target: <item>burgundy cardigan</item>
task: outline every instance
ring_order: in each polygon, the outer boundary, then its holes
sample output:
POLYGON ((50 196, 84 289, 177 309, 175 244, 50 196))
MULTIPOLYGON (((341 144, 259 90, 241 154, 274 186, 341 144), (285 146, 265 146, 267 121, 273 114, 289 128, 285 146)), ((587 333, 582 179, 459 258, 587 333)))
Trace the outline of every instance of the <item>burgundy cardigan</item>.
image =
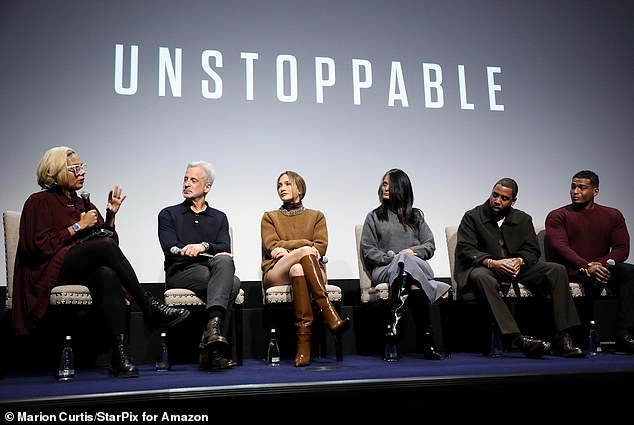
MULTIPOLYGON (((66 254, 71 247, 78 244, 83 232, 71 236, 67 228, 78 222, 84 209, 82 200, 75 192, 70 200, 58 187, 32 194, 26 201, 22 210, 21 216, 13 285, 13 304, 12 312, 13 324, 16 334, 24 335, 35 331, 48 308, 51 289, 55 286, 66 254)), ((96 228, 106 227, 104 220, 99 212, 96 228)), ((118 240, 116 233, 112 236, 118 240)), ((97 208, 91 204, 92 210, 97 208)))

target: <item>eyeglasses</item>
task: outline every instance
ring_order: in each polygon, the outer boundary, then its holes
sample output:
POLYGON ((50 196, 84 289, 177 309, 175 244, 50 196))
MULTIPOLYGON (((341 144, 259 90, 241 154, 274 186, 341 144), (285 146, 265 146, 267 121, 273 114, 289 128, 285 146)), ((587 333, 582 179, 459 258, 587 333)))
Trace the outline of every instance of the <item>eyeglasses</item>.
POLYGON ((81 171, 84 171, 85 172, 87 167, 86 163, 82 163, 80 164, 70 165, 66 167, 68 171, 73 173, 76 177, 81 171))

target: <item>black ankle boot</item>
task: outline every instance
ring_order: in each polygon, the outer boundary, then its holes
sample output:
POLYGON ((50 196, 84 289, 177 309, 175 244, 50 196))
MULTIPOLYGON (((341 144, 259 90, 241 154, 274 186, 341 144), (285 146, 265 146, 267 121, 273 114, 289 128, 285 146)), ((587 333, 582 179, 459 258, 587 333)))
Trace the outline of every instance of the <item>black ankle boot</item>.
POLYGON ((205 331, 202 336, 201 341, 200 348, 204 348, 208 351, 212 351, 222 349, 226 349, 228 346, 228 342, 226 338, 222 335, 222 322, 221 318, 216 316, 209 320, 207 327, 205 331))
POLYGON ((410 296, 409 300, 412 313, 416 326, 416 344, 417 352, 423 354, 423 358, 427 360, 439 360, 443 357, 436 351, 430 318, 430 303, 428 297, 421 288, 417 290, 412 290, 410 296))
POLYGON ((423 358, 427 360, 440 360, 442 356, 437 352, 435 348, 432 332, 428 331, 423 333, 423 358))
POLYGON ((134 364, 130 355, 126 335, 120 334, 115 339, 112 352, 111 366, 110 371, 114 376, 122 378, 137 377, 139 376, 139 372, 137 368, 134 364))
POLYGON ((163 302, 156 298, 150 293, 146 291, 144 298, 143 312, 146 322, 151 329, 158 326, 165 327, 170 327, 179 323, 189 315, 189 311, 183 308, 176 308, 170 307, 163 302))

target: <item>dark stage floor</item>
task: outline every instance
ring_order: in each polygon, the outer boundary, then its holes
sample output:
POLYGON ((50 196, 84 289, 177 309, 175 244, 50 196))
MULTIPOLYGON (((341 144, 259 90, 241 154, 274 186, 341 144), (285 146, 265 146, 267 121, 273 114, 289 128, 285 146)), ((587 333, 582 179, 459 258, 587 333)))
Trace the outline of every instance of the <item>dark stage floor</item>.
POLYGON ((3 415, 21 413, 53 415, 44 419, 61 420, 71 414, 90 415, 102 420, 123 418, 109 415, 136 414, 139 421, 147 421, 140 414, 177 415, 208 415, 210 423, 230 418, 235 423, 246 423, 254 420, 264 424, 293 422, 288 413, 291 406, 307 406, 308 412, 316 402, 321 406, 302 423, 315 423, 322 414, 334 414, 341 419, 331 423, 346 423, 345 417, 365 418, 368 423, 399 418, 432 417, 440 423, 481 423, 488 416, 487 423, 505 422, 506 415, 518 411, 518 416, 510 422, 529 422, 533 415, 547 414, 550 419, 565 415, 570 418, 587 418, 595 414, 603 418, 619 417, 619 403, 634 400, 634 357, 609 353, 583 359, 569 359, 547 356, 539 360, 525 359, 520 353, 512 352, 501 358, 489 358, 473 353, 457 353, 440 361, 426 361, 414 356, 405 356, 398 363, 384 363, 380 357, 347 355, 342 363, 329 358, 314 359, 308 368, 295 368, 289 358, 278 367, 269 367, 262 360, 245 359, 243 366, 217 372, 200 371, 196 365, 174 365, 169 372, 155 372, 152 365, 140 365, 141 378, 119 379, 109 376, 106 368, 78 370, 73 381, 56 382, 51 374, 7 374, 0 382, 0 410, 3 415), (271 406, 285 416, 271 423, 261 417, 271 406), (589 408, 602 411, 581 413, 589 408), (602 402, 591 401, 598 396, 602 402), (398 413, 388 413, 396 407, 398 413))

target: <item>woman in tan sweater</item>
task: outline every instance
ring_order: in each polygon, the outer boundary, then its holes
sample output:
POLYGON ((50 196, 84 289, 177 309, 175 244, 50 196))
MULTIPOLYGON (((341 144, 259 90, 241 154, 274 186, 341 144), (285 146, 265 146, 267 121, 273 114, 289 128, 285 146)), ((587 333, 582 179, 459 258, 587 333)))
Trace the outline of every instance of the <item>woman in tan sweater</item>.
POLYGON ((292 171, 285 171, 277 179, 277 193, 283 203, 279 209, 263 213, 261 225, 261 232, 263 256, 262 262, 263 282, 265 288, 282 285, 292 285, 298 344, 295 362, 295 367, 310 365, 310 339, 313 316, 311 300, 311 293, 317 305, 322 311, 326 325, 336 336, 348 329, 349 319, 341 319, 326 294, 326 275, 323 265, 320 261, 327 251, 328 235, 325 217, 321 211, 303 208, 302 201, 306 192, 305 180, 298 174, 292 171))

